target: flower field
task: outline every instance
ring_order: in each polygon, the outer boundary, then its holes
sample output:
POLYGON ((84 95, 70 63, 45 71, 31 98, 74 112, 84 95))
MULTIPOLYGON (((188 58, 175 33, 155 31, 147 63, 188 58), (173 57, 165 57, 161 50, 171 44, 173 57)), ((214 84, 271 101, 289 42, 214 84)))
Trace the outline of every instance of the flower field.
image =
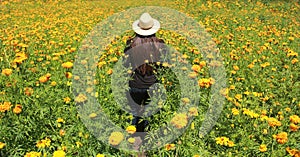
MULTIPOLYGON (((157 105, 161 110, 151 117, 147 117, 150 130, 156 130, 168 122, 172 128, 180 130, 186 128, 183 134, 174 141, 161 146, 157 149, 148 151, 147 156, 179 157, 184 156, 198 157, 207 156, 289 156, 300 157, 300 66, 299 62, 300 42, 300 0, 280 1, 256 0, 226 1, 157 0, 146 2, 133 0, 127 1, 45 0, 30 1, 24 0, 1 0, 0 6, 0 157, 10 156, 35 157, 92 156, 96 157, 133 156, 138 153, 114 148, 120 146, 134 147, 135 139, 119 131, 104 128, 110 132, 106 143, 97 139, 85 125, 78 114, 77 105, 85 103, 90 96, 96 98, 102 111, 118 126, 124 129, 129 134, 134 134, 137 129, 128 122, 133 117, 121 109, 116 102, 112 90, 111 77, 116 74, 114 67, 120 59, 126 44, 126 40, 133 36, 133 31, 125 32, 119 36, 111 36, 111 42, 107 44, 103 55, 98 58, 96 78, 89 83, 95 86, 95 91, 89 87, 83 89, 84 93, 74 94, 72 85, 83 78, 74 74, 75 62, 83 66, 89 63, 85 60, 76 60, 82 42, 88 34, 97 24, 116 13, 138 6, 158 6, 172 8, 189 16, 205 27, 206 32, 210 34, 218 49, 218 53, 222 56, 226 74, 226 88, 220 91, 225 99, 221 113, 215 125, 206 135, 202 136, 200 129, 209 104, 210 88, 218 81, 210 76, 209 67, 217 66, 204 59, 201 53, 183 36, 162 28, 156 35, 179 52, 179 59, 192 65, 191 67, 179 67, 183 71, 192 70, 188 77, 197 81, 201 95, 199 107, 190 107, 184 112, 177 112, 179 103, 188 104, 192 101, 188 98, 180 98, 179 82, 174 73, 165 70, 159 79, 167 91, 167 100, 163 103, 158 102, 157 105), (187 121, 193 117, 192 123, 187 121)), ((95 111, 88 114, 88 118, 97 121, 101 112, 95 111)))

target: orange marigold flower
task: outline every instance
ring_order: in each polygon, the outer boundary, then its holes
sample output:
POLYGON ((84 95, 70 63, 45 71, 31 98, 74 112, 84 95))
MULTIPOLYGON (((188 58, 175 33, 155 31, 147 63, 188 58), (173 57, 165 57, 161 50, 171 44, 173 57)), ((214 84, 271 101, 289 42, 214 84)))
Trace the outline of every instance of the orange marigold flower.
POLYGON ((13 113, 18 114, 22 112, 22 106, 19 104, 18 104, 14 107, 13 112, 13 113))
POLYGON ((298 130, 300 127, 292 123, 291 122, 289 129, 290 127, 290 130, 294 132, 298 131, 298 130))
POLYGON ((7 76, 11 75, 13 70, 11 69, 3 69, 2 72, 2 74, 7 76))
POLYGON ((287 147, 286 150, 288 152, 290 156, 295 157, 300 157, 300 150, 294 149, 289 148, 291 147, 287 147))
POLYGON ((0 112, 3 112, 8 111, 11 107, 12 106, 10 102, 5 102, 2 104, 0 104, 0 112))
POLYGON ((277 126, 281 126, 281 122, 276 119, 276 118, 271 117, 267 119, 269 126, 273 127, 277 126))
POLYGON ((165 146, 165 150, 169 151, 170 150, 174 150, 175 148, 175 144, 166 144, 165 146))
POLYGON ((288 140, 288 134, 286 132, 282 132, 276 135, 273 135, 273 136, 277 141, 278 143, 283 144, 287 142, 288 140))
POLYGON ((293 124, 297 124, 300 123, 300 119, 298 115, 293 115, 291 116, 290 117, 290 122, 295 123, 293 124))

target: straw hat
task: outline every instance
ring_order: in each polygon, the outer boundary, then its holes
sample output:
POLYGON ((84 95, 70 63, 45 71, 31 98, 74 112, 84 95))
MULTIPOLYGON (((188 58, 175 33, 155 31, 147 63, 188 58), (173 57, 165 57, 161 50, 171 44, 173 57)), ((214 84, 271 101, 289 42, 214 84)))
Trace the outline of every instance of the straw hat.
POLYGON ((160 24, 158 20, 152 18, 149 14, 150 13, 143 13, 140 18, 140 19, 135 21, 132 25, 132 29, 135 30, 133 31, 140 35, 145 36, 151 35, 155 33, 159 30, 160 26, 160 24))

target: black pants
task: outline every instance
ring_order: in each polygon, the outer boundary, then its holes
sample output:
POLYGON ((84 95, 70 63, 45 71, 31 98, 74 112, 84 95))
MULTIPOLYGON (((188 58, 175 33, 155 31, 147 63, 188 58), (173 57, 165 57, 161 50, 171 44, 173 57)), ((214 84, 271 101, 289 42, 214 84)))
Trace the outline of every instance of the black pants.
POLYGON ((131 107, 133 113, 133 117, 134 117, 131 123, 136 126, 137 132, 144 132, 146 127, 149 123, 147 120, 143 120, 140 116, 144 111, 144 106, 147 105, 148 105, 150 96, 148 94, 148 89, 144 88, 130 88, 129 91, 131 99, 129 97, 129 104, 131 107), (134 106, 137 105, 139 106, 134 106))

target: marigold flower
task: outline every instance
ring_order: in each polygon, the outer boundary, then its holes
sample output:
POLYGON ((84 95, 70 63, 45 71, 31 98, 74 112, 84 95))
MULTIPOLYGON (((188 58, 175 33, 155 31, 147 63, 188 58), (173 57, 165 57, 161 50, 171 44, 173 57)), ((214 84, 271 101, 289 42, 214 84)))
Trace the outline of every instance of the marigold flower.
POLYGON ((105 155, 103 154, 97 154, 96 157, 105 157, 105 155))
POLYGON ((132 134, 136 132, 136 127, 132 125, 131 125, 127 127, 126 130, 129 134, 132 134))
POLYGON ((201 70, 201 69, 200 65, 193 65, 192 68, 192 70, 196 72, 200 72, 201 70))
POLYGON ((175 148, 175 144, 166 144, 165 146, 165 150, 169 151, 170 150, 174 150, 175 148))
POLYGON ((2 72, 2 74, 7 76, 11 75, 13 70, 11 69, 3 69, 2 72))
POLYGON ((75 99, 75 101, 79 103, 83 102, 87 100, 87 97, 85 95, 80 93, 75 99))
POLYGON ((188 122, 187 115, 183 113, 178 113, 180 114, 177 114, 172 118, 171 123, 172 125, 179 129, 180 129, 186 126, 188 122))
POLYGON ((65 157, 66 155, 66 153, 62 150, 57 150, 53 153, 53 157, 65 157))
POLYGON ((24 157, 40 157, 41 156, 41 152, 30 151, 32 152, 27 152, 24 157))
POLYGON ((8 111, 11 107, 12 106, 10 102, 5 102, 2 104, 0 104, 0 112, 3 112, 8 111))
POLYGON ((69 79, 72 78, 72 73, 70 72, 66 72, 65 76, 67 76, 65 77, 69 79))
POLYGON ((49 79, 49 77, 43 76, 42 75, 39 79, 40 82, 43 83, 47 82, 49 79))
POLYGON ((96 113, 92 113, 88 116, 92 119, 94 118, 98 116, 97 115, 96 113))
POLYGON ((181 99, 184 104, 186 104, 190 103, 190 99, 186 97, 181 99))
POLYGON ((235 108, 232 108, 232 114, 235 115, 239 115, 239 110, 235 108))
POLYGON ((300 150, 294 149, 289 148, 291 147, 287 147, 286 150, 288 152, 290 156, 295 157, 300 157, 300 150))
POLYGON ((289 129, 290 127, 290 130, 294 132, 298 131, 298 130, 300 127, 292 123, 291 122, 289 129))
POLYGON ((198 112, 197 107, 192 107, 190 108, 189 109, 189 115, 192 116, 198 116, 198 112))
POLYGON ((13 112, 13 113, 18 114, 22 112, 22 106, 19 104, 18 104, 14 107, 13 112))
POLYGON ((44 148, 48 146, 50 146, 51 140, 48 138, 44 138, 46 139, 41 140, 36 143, 36 147, 40 148, 44 148))
POLYGON ((65 134, 65 130, 61 129, 60 130, 59 132, 60 136, 64 136, 65 134))
POLYGON ((128 142, 132 144, 135 142, 135 138, 131 138, 133 137, 129 138, 128 137, 128 142))
POLYGON ((6 144, 2 142, 0 142, 0 149, 3 149, 6 144))
POLYGON ((296 124, 300 123, 300 119, 298 115, 293 115, 291 116, 290 117, 290 122, 296 124))
POLYGON ((64 102, 68 104, 69 102, 70 104, 71 98, 67 97, 66 97, 62 100, 64 100, 64 102))
POLYGON ((66 62, 62 64, 62 67, 67 68, 72 68, 73 67, 73 63, 71 62, 66 62))
POLYGON ((200 79, 198 81, 198 85, 201 87, 209 88, 214 82, 215 81, 211 78, 207 79, 205 78, 200 79))
POLYGON ((267 150, 267 146, 265 144, 261 144, 259 148, 260 151, 262 152, 266 152, 267 150))
POLYGON ((113 72, 112 68, 111 70, 110 68, 106 73, 109 75, 111 75, 113 72))
POLYGON ((65 123, 64 119, 60 118, 59 117, 56 121, 58 122, 56 123, 65 123))
POLYGON ((33 89, 29 87, 25 87, 24 90, 25 95, 30 96, 33 94, 33 89))
POLYGON ((276 135, 273 135, 273 136, 277 141, 278 143, 283 144, 287 142, 288 140, 288 134, 286 132, 282 132, 276 135))
POLYGON ((120 132, 112 132, 109 138, 109 143, 114 146, 119 145, 124 138, 123 134, 120 132))
POLYGON ((277 126, 281 126, 281 122, 276 119, 276 118, 271 117, 267 119, 269 126, 273 127, 277 126))

